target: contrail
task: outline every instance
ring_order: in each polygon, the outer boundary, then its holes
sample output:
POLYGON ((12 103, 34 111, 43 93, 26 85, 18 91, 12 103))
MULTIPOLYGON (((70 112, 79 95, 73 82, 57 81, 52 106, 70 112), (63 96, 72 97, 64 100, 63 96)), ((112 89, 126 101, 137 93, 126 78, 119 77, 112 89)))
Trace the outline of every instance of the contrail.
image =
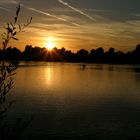
POLYGON ((65 21, 66 23, 67 20, 63 18, 60 18, 56 16, 46 12, 44 12, 40 10, 38 10, 34 8, 29 7, 28 9, 32 11, 34 11, 38 13, 40 13, 47 16, 55 18, 59 20, 65 21))
POLYGON ((47 12, 42 11, 31 7, 25 7, 28 9, 32 11, 34 11, 41 14, 51 17, 52 17, 59 20, 70 23, 71 24, 75 26, 80 26, 80 25, 76 23, 70 22, 66 19, 62 18, 59 17, 51 14, 47 12))
POLYGON ((62 0, 59 0, 57 1, 64 5, 68 7, 82 15, 86 17, 95 22, 96 22, 96 19, 92 17, 80 10, 70 5, 62 0))
POLYGON ((7 11, 9 11, 9 9, 5 8, 0 6, 0 9, 7 11))
POLYGON ((0 5, 3 4, 15 4, 19 3, 15 0, 6 0, 4 1, 0 1, 0 5))

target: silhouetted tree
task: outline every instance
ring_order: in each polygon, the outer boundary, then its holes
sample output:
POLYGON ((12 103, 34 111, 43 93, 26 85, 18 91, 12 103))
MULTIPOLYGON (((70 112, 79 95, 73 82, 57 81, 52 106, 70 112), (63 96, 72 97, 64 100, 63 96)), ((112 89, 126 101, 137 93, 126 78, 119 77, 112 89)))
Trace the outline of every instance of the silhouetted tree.
POLYGON ((32 49, 32 45, 27 45, 26 44, 25 49, 22 53, 22 56, 23 60, 29 61, 30 59, 31 61, 31 55, 32 49))
POLYGON ((116 63, 117 59, 117 54, 116 56, 115 49, 114 48, 110 48, 108 51, 108 52, 105 53, 105 62, 108 63, 116 63))
POLYGON ((19 135, 22 129, 21 128, 23 127, 20 127, 21 123, 22 122, 17 123, 17 126, 13 132, 10 129, 4 122, 3 124, 3 116, 11 104, 11 102, 7 102, 6 100, 6 96, 9 91, 12 87, 14 82, 13 77, 15 74, 15 70, 16 70, 18 66, 17 59, 17 54, 20 54, 20 52, 18 49, 14 48, 12 49, 11 47, 7 48, 10 41, 10 40, 15 39, 13 40, 18 40, 16 37, 17 33, 21 32, 22 30, 23 29, 30 24, 32 17, 22 28, 17 22, 20 10, 20 6, 19 4, 16 11, 16 15, 13 22, 9 22, 6 24, 5 31, 2 35, 2 40, 3 38, 1 53, 0 78, 0 139, 5 140, 9 140, 16 139, 19 135), (7 61, 8 59, 12 60, 13 59, 16 61, 7 61), (13 57, 15 58, 12 58, 13 57))
POLYGON ((70 50, 66 50, 68 51, 65 51, 65 60, 69 62, 74 62, 75 61, 75 57, 74 52, 73 54, 70 50))
POLYGON ((14 47, 15 48, 8 47, 5 51, 5 56, 6 60, 15 60, 13 61, 17 60, 20 60, 21 51, 18 49, 14 47))
POLYGON ((97 48, 95 51, 95 61, 98 63, 103 63, 104 61, 104 49, 100 47, 101 48, 97 48))
POLYGON ((87 50, 83 49, 80 50, 75 53, 74 53, 69 50, 67 50, 64 48, 59 49, 55 47, 53 50, 49 51, 48 49, 44 48, 36 47, 32 47, 32 45, 26 45, 24 50, 22 53, 19 49, 10 47, 4 50, 0 49, 0 58, 1 60, 5 58, 7 60, 14 60, 18 59, 26 61, 49 61, 58 62, 56 61, 63 62, 86 62, 101 63, 105 63, 124 64, 140 64, 140 45, 137 45, 135 51, 134 49, 131 53, 130 51, 126 53, 125 53, 121 51, 115 51, 115 49, 113 48, 111 48, 106 52, 105 53, 103 48, 92 49, 89 53, 87 50))
POLYGON ((140 65, 140 45, 139 43, 136 47, 136 48, 132 53, 133 58, 131 59, 133 59, 133 63, 139 63, 140 65))
POLYGON ((95 62, 95 49, 92 49, 89 54, 89 62, 95 62))
POLYGON ((80 62, 84 62, 88 61, 88 51, 83 49, 80 50, 76 53, 76 57, 79 63, 80 62))

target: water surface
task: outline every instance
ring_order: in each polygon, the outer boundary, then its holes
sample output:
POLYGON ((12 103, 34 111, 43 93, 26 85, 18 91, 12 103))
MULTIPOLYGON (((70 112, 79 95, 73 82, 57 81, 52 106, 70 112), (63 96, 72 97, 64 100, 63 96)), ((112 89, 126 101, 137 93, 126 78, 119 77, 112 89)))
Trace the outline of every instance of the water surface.
POLYGON ((140 72, 140 66, 126 65, 114 65, 92 64, 87 64, 83 69, 82 64, 74 63, 56 63, 34 62, 26 63, 22 62, 19 67, 15 78, 15 83, 10 95, 17 101, 12 106, 8 112, 9 114, 9 118, 15 118, 22 117, 25 121, 33 114, 34 118, 29 126, 27 127, 22 135, 22 139, 45 139, 96 139, 107 140, 118 139, 116 140, 136 139, 140 138, 140 72))

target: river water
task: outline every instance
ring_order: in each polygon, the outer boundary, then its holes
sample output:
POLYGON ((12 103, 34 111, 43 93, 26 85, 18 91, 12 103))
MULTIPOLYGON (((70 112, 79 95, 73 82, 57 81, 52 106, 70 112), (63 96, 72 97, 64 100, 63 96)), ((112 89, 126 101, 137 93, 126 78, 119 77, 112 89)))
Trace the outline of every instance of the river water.
POLYGON ((21 118, 25 121, 29 120, 30 116, 34 116, 32 121, 22 134, 22 140, 36 140, 43 139, 41 140, 54 139, 79 139, 112 140, 140 139, 140 66, 126 65, 116 65, 94 64, 85 64, 85 68, 79 63, 57 63, 35 62, 30 62, 26 63, 22 62, 16 73, 14 86, 10 95, 15 101, 8 111, 8 118, 16 119, 21 118))

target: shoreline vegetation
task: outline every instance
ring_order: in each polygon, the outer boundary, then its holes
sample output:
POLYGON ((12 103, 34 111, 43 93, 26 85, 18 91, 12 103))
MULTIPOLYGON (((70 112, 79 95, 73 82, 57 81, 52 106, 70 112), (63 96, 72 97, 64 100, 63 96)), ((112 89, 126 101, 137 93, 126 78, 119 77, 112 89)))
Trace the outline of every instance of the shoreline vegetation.
MULTIPOLYGON (((5 61, 8 60, 9 54, 7 54, 8 47, 10 43, 11 40, 19 40, 16 38, 18 33, 22 32, 23 30, 24 29, 29 26, 32 20, 32 16, 22 27, 19 23, 18 25, 18 20, 21 7, 19 3, 16 8, 16 13, 14 17, 13 15, 13 21, 9 22, 7 22, 4 28, 4 31, 1 36, 2 36, 2 43, 0 51, 0 140, 19 140, 24 130, 25 129, 26 129, 32 120, 33 118, 33 116, 31 116, 31 119, 24 121, 23 117, 12 119, 13 118, 9 118, 9 120, 5 120, 7 119, 6 117, 8 116, 7 113, 12 105, 15 101, 7 97, 9 94, 14 85, 14 78, 16 74, 16 71, 18 67, 18 60, 14 58, 10 60, 14 60, 13 61, 7 62, 5 61), (13 124, 9 123, 10 120, 11 122, 12 120, 13 124)), ((11 53, 10 55, 13 55, 13 51, 12 53, 10 52, 11 53)))
POLYGON ((134 50, 129 52, 125 53, 121 51, 117 51, 113 48, 110 48, 106 53, 102 47, 95 49, 90 50, 92 51, 88 51, 84 49, 82 49, 76 52, 75 53, 70 50, 67 50, 64 48, 59 49, 55 47, 51 51, 46 48, 36 47, 31 46, 33 45, 26 45, 24 51, 22 51, 14 47, 9 47, 4 51, 0 49, 0 60, 2 60, 4 59, 8 61, 14 60, 21 61, 38 61, 57 62, 78 62, 97 63, 116 64, 140 64, 140 44, 138 44, 134 50))

